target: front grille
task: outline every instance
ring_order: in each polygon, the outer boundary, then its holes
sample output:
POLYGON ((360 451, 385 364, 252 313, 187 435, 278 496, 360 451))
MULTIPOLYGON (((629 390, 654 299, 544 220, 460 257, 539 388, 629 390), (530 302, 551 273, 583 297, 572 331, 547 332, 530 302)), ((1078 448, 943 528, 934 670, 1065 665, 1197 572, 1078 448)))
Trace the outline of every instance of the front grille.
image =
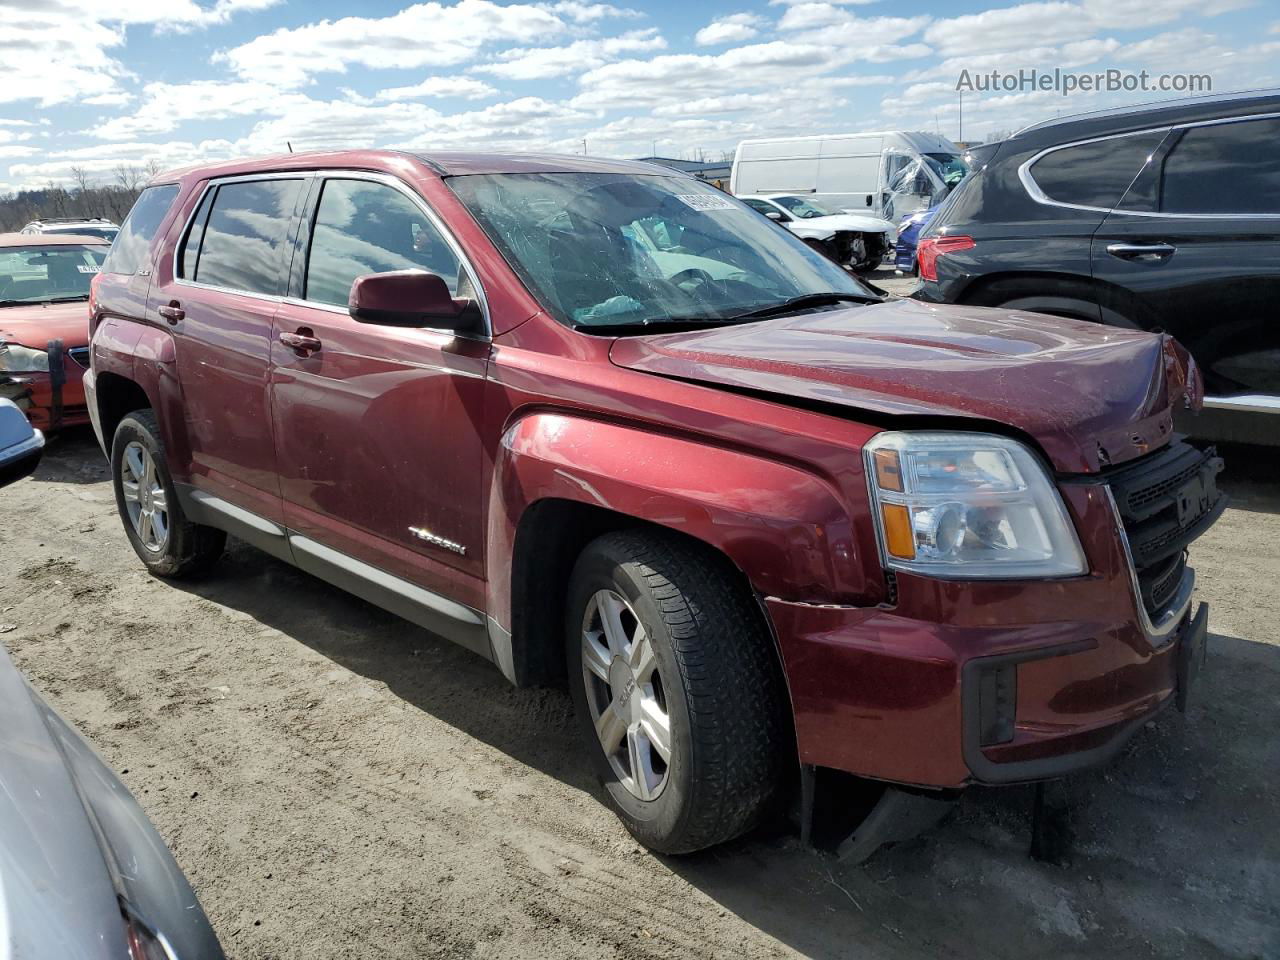
POLYGON ((1175 595, 1186 565, 1185 553, 1189 544, 1208 529, 1225 508, 1226 497, 1217 490, 1216 479, 1224 464, 1213 447, 1203 452, 1179 440, 1164 449, 1137 462, 1108 471, 1106 476, 1127 537, 1145 608, 1154 619, 1163 613, 1175 595))
POLYGON ((66 350, 67 355, 79 365, 87 370, 90 365, 90 347, 85 347, 76 347, 66 350))

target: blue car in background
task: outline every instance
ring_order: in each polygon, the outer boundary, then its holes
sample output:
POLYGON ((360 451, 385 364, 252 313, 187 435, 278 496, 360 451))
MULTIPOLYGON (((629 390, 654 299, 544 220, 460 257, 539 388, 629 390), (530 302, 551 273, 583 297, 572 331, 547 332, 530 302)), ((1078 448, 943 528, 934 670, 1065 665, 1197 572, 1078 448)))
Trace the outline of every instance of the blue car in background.
POLYGON ((898 238, 895 247, 895 256, 894 265, 896 271, 907 274, 914 274, 916 270, 916 250, 918 238, 936 213, 940 203, 927 209, 918 210, 904 217, 898 225, 898 238))

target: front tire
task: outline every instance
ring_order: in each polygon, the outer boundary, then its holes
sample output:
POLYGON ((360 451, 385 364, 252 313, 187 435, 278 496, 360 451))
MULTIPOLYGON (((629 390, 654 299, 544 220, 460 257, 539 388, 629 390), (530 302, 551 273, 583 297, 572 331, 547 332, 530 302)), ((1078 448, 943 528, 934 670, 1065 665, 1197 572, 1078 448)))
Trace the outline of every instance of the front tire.
POLYGON ((753 827, 768 809, 786 775, 790 726, 785 690, 772 640, 748 586, 724 558, 670 534, 628 531, 606 534, 586 547, 574 568, 569 591, 567 649, 570 684, 585 741, 614 810, 634 837, 649 848, 662 853, 689 853, 732 839, 753 827))
POLYGON ((190 522, 183 512, 170 472, 158 423, 152 410, 139 410, 124 416, 113 435, 111 458, 113 487, 118 508, 126 533, 135 552, 151 572, 160 577, 177 578, 199 574, 215 562, 224 550, 226 535, 223 531, 190 522))

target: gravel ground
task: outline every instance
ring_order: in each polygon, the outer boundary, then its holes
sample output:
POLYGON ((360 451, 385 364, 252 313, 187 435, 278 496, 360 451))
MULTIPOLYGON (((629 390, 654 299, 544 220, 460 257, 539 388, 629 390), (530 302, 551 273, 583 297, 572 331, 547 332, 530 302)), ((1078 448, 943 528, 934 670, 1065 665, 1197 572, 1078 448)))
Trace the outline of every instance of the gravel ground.
POLYGON ((38 474, 0 493, 0 637, 37 688, 91 739, 142 802, 189 875, 231 958, 610 957, 1097 957, 1280 957, 1280 806, 1276 793, 1280 715, 1280 501, 1275 454, 1245 447, 1228 451, 1234 507, 1194 551, 1202 598, 1214 606, 1208 668, 1189 715, 1167 714, 1140 734, 1113 766, 1069 783, 1071 844, 1055 866, 1028 859, 1030 789, 971 790, 952 817, 924 838, 884 851, 863 867, 847 866, 803 848, 788 834, 757 835, 703 855, 674 859, 638 849, 604 807, 575 746, 568 696, 556 691, 514 691, 483 661, 236 542, 210 579, 188 586, 147 577, 121 532, 101 456, 87 431, 55 437, 38 474))

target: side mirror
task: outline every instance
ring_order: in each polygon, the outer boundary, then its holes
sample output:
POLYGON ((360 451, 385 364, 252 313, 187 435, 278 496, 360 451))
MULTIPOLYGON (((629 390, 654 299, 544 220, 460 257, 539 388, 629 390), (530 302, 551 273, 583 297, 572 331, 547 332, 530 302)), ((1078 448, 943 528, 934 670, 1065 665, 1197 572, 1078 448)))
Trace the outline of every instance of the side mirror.
POLYGON ((41 432, 32 427, 19 407, 9 399, 0 398, 0 486, 4 486, 21 479, 32 473, 40 461, 44 445, 44 438, 41 432))
POLYGON ((776 222, 781 222, 784 220, 784 216, 780 211, 770 210, 765 212, 766 217, 776 222))
POLYGON ((349 296, 349 313, 356 321, 371 324, 405 327, 443 327, 461 333, 480 332, 481 313, 475 301, 454 299, 444 279, 436 274, 419 270, 406 270, 360 276, 353 282, 349 296))

